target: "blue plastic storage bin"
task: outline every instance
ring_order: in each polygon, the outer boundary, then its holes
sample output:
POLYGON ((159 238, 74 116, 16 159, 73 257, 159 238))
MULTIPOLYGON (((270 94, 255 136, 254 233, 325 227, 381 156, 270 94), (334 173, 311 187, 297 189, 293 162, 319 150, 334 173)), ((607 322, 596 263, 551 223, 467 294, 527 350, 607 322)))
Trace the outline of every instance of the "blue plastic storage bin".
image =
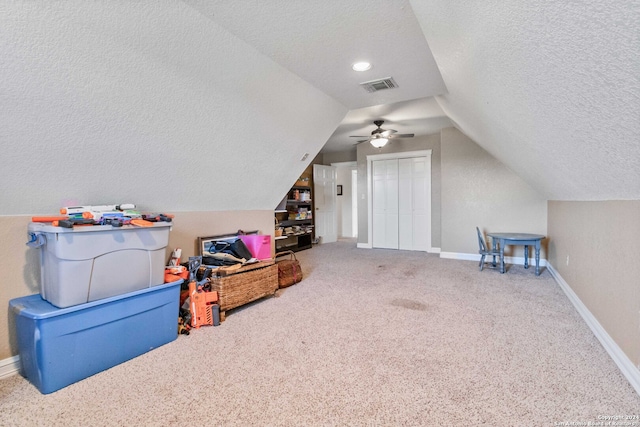
POLYGON ((154 287, 67 308, 57 308, 36 294, 11 300, 10 306, 15 318, 21 368, 21 374, 37 387, 41 393, 47 394, 133 358, 176 339, 180 288, 182 280, 154 287))

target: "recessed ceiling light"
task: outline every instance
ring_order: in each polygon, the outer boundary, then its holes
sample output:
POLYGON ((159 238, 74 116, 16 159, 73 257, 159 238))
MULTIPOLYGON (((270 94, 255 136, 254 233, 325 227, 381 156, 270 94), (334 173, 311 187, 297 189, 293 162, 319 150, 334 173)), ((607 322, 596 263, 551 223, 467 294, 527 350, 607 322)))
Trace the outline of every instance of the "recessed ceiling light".
POLYGON ((352 65, 352 69, 356 71, 366 71, 370 69, 371 68, 371 64, 368 62, 357 62, 352 65))

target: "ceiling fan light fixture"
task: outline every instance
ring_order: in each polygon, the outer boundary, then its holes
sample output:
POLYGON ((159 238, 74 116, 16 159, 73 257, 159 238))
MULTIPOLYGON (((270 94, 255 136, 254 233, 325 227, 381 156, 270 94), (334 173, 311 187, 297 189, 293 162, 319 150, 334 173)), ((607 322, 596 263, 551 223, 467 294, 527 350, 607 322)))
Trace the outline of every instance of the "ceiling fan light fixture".
POLYGON ((363 62, 365 61, 361 62, 357 62, 352 65, 352 69, 355 71, 360 71, 360 72, 369 70, 370 68, 371 70, 371 64, 368 62, 363 62))
POLYGON ((388 140, 387 138, 381 137, 371 138, 370 143, 376 148, 381 148, 385 146, 387 144, 388 140))

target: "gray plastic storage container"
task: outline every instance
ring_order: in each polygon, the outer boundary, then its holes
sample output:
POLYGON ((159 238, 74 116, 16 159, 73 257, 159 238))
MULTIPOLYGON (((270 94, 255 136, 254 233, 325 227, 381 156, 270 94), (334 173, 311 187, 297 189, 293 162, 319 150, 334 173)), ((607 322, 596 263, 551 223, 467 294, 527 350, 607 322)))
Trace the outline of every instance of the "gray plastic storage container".
POLYGON ((62 308, 123 294, 163 284, 165 260, 171 222, 158 222, 149 227, 138 227, 129 225, 118 228, 109 225, 99 226, 83 226, 70 229, 39 223, 30 223, 28 227, 30 239, 28 245, 41 248, 40 267, 41 271, 40 290, 41 297, 56 306, 62 308))

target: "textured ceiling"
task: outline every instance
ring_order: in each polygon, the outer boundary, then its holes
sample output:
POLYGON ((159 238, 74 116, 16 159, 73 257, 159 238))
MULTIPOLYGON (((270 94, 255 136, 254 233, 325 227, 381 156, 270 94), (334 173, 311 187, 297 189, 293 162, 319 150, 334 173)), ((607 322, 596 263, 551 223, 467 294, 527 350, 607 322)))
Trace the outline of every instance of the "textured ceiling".
POLYGON ((353 135, 369 135, 374 128, 373 121, 379 119, 385 120, 384 128, 391 128, 403 133, 422 135, 435 133, 452 124, 432 97, 447 92, 443 80, 408 0, 331 0, 320 2, 284 2, 277 0, 254 2, 231 2, 220 0, 183 0, 188 4, 251 45, 261 52, 351 109, 349 114, 327 141, 321 152, 331 152, 355 150, 353 135), (359 83, 393 76, 399 87, 369 94, 359 83), (370 70, 363 72, 354 72, 350 66, 361 59, 374 64, 370 70))
POLYGON ((352 150, 351 134, 369 134, 378 117, 400 132, 429 132, 452 123, 549 199, 572 200, 640 199, 640 3, 636 0, 587 0, 579 2, 520 1, 452 2, 445 0, 330 0, 319 2, 188 0, 181 2, 122 2, 70 0, 61 3, 41 0, 0 3, 0 147, 3 153, 0 186, 0 214, 50 213, 67 200, 91 204, 134 202, 150 209, 187 210, 272 209, 320 148, 352 150), (368 94, 357 83, 388 76, 396 78, 400 88, 368 94), (352 61, 370 59, 374 68, 360 75, 349 69, 352 61))
POLYGON ((350 109, 355 109, 441 94, 446 91, 442 78, 408 0, 325 0, 317 2, 272 0, 250 1, 204 0, 183 0, 203 14, 281 65, 312 84, 350 109), (358 83, 393 76, 399 88, 371 93, 366 92, 358 83), (364 60, 373 64, 369 71, 357 73, 351 69, 351 64, 364 60))
POLYGON ((353 150, 351 134, 369 135, 375 119, 386 119, 385 125, 401 132, 423 133, 453 124, 550 199, 579 200, 640 199, 640 41, 639 33, 640 3, 636 1, 587 0, 582 2, 502 1, 452 3, 446 0, 362 0, 309 2, 225 2, 221 0, 189 0, 185 1, 275 61, 329 95, 352 110, 326 143, 323 151, 353 150), (367 95, 357 84, 361 81, 390 76, 397 78, 400 88, 367 95), (360 59, 372 60, 374 68, 360 76, 347 66, 360 59), (443 111, 423 110, 420 99, 434 96, 443 111), (404 102, 416 99, 415 108, 411 110, 404 102), (398 102, 403 113, 393 113, 398 102))
POLYGON ((433 97, 419 99, 350 110, 336 130, 331 136, 323 148, 322 152, 336 152, 348 150, 356 150, 357 141, 361 141, 364 138, 354 138, 353 135, 360 136, 368 136, 376 127, 372 120, 377 119, 385 120, 382 129, 394 129, 399 134, 413 133, 417 136, 422 136, 437 133, 443 128, 451 127, 452 123, 444 113, 440 106, 433 97))
POLYGON ((640 10, 640 1, 587 0, 578 2, 515 1, 455 2, 440 0, 414 0, 412 5, 447 85, 448 93, 437 98, 444 111, 461 130, 550 199, 581 200, 640 199, 640 10))

